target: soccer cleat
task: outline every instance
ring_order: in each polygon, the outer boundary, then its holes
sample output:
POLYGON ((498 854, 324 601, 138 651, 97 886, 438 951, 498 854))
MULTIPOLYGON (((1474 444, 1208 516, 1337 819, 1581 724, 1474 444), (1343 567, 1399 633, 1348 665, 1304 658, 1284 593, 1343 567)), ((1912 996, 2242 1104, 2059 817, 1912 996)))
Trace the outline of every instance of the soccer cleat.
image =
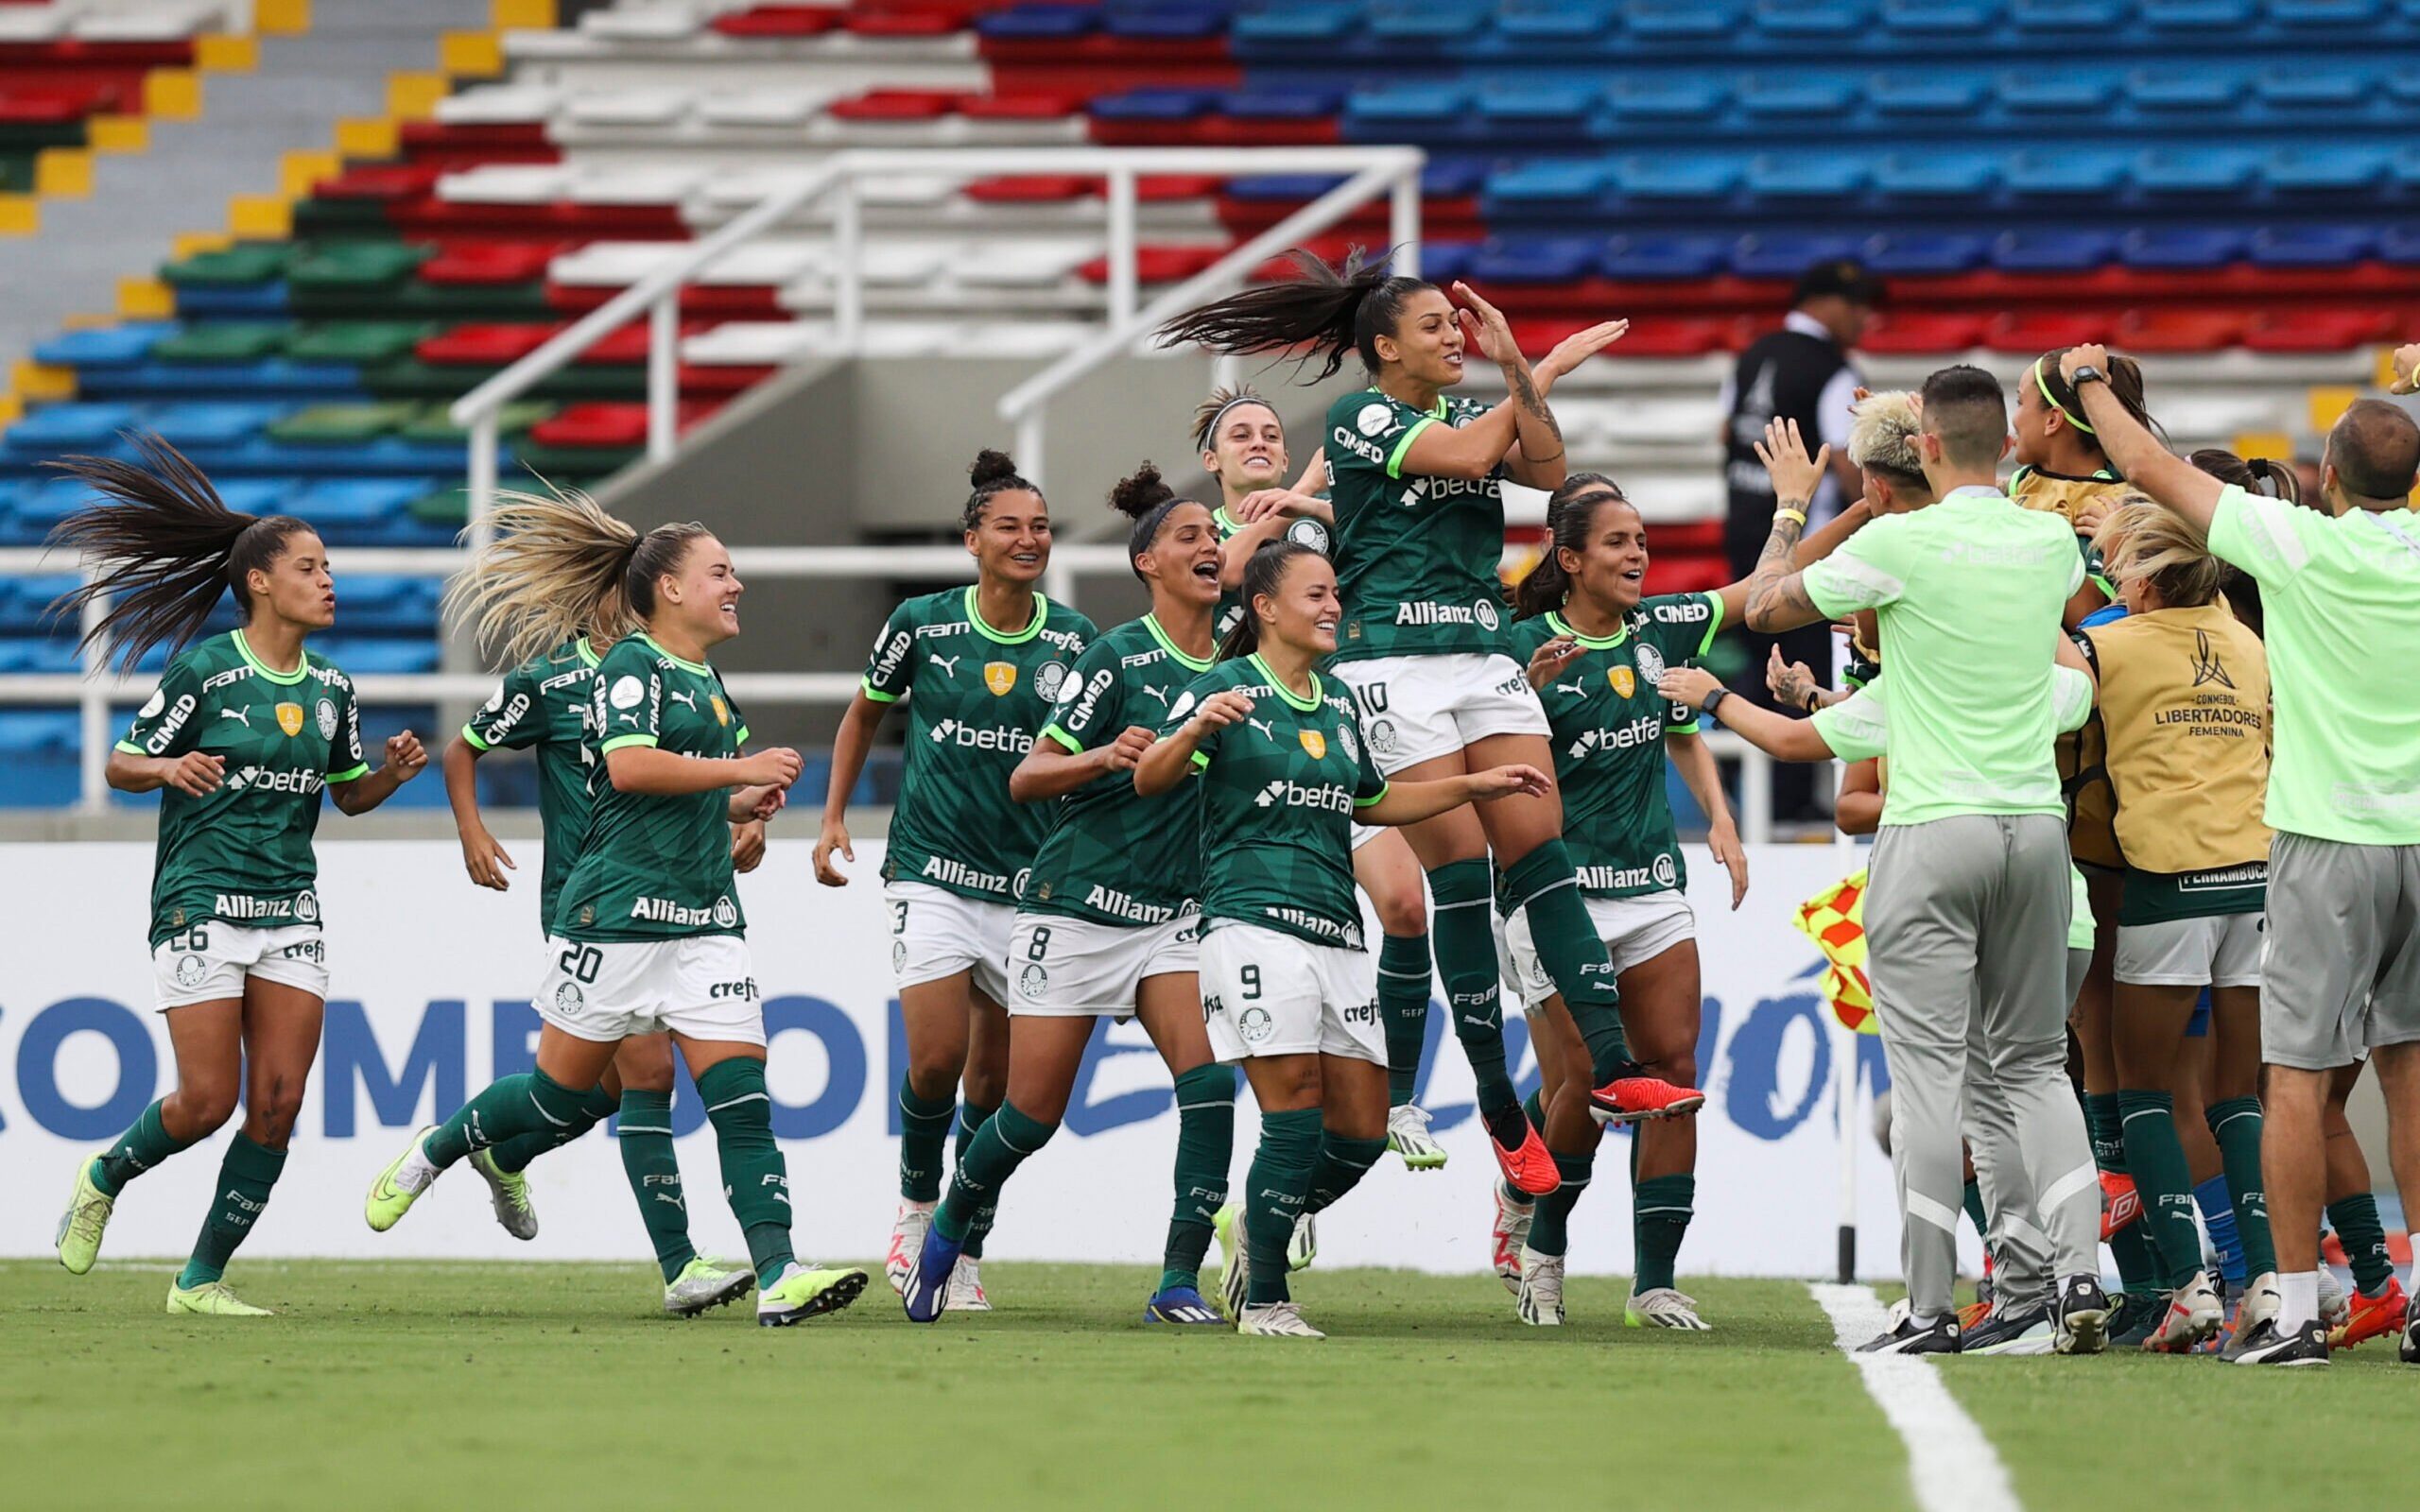
POLYGON ((783 1327, 847 1308, 862 1294, 870 1279, 865 1271, 851 1267, 812 1267, 794 1260, 770 1287, 760 1288, 756 1320, 763 1327, 783 1327))
POLYGON ((2102 1171, 2099 1177, 2102 1197, 2100 1229, 2100 1239, 2103 1244, 2141 1217, 2141 1198, 2130 1174, 2102 1171))
POLYGON ((2051 1352, 2055 1331, 2048 1307, 2037 1307, 2016 1312, 1997 1311, 1976 1326, 1962 1330, 1962 1353, 1992 1355, 2046 1355, 2051 1352))
POLYGON ((2343 1321, 2328 1333, 2330 1349, 2352 1348, 2370 1339, 2395 1333, 2402 1328, 2408 1301, 2400 1282, 2391 1276, 2384 1291, 2377 1297, 2357 1293, 2351 1297, 2343 1321))
POLYGON ((884 1266, 886 1276, 895 1292, 904 1295, 908 1276, 923 1246, 937 1206, 936 1202, 903 1199, 897 1211, 884 1266))
POLYGON ((526 1241, 534 1239, 538 1232, 538 1219, 529 1197, 526 1177, 520 1173, 504 1171, 496 1165, 493 1148, 482 1148, 472 1153, 468 1163, 489 1185, 494 1213, 500 1226, 511 1236, 526 1241))
POLYGON ((1636 1061, 1625 1062, 1607 1083, 1590 1091, 1590 1114, 1602 1125, 1685 1115, 1695 1112, 1704 1102, 1703 1093, 1648 1074, 1636 1061))
POLYGON ((73 1275, 88 1274, 95 1264, 106 1228, 113 1210, 114 1198, 102 1193, 93 1178, 94 1158, 79 1162, 71 1201, 58 1224, 55 1242, 60 1263, 73 1275))
POLYGON ((1962 1341, 1955 1313, 1944 1313, 1928 1326, 1919 1326, 1911 1316, 1895 1314, 1892 1329, 1858 1348, 1858 1353, 1920 1355, 1962 1352, 1962 1341))
POLYGON ((1314 1339, 1322 1339, 1326 1336, 1303 1318, 1298 1304, 1288 1301, 1245 1307, 1238 1317, 1236 1327, 1240 1334, 1314 1339))
POLYGON ((1194 1287, 1172 1287, 1163 1289, 1149 1299, 1144 1310, 1144 1322, 1189 1326, 1223 1326, 1226 1321, 1194 1287))
POLYGON ((2097 1277, 2077 1275, 2063 1280, 2055 1308, 2056 1321, 2052 1343, 2052 1351, 2061 1355, 2100 1354, 2107 1346, 2111 1303, 2097 1277))
POLYGON ((1309 1267, 1317 1255, 1316 1215, 1305 1211, 1296 1221, 1289 1234, 1287 1254, 1288 1272, 1299 1272, 1309 1267))
POLYGON ((900 1293, 907 1316, 911 1322, 931 1323, 955 1301, 953 1281, 962 1254, 963 1241, 951 1241, 937 1228, 928 1225, 900 1293))
POLYGON ((1662 1287, 1633 1295, 1625 1307, 1625 1326, 1635 1328, 1650 1326, 1683 1332, 1711 1332, 1711 1326, 1698 1314, 1695 1300, 1672 1288, 1662 1287))
POLYGON ((972 1313, 987 1313, 993 1310, 979 1278, 979 1258, 962 1255, 951 1271, 948 1285, 947 1307, 951 1310, 972 1313))
POLYGON ((663 1307, 666 1314, 682 1318, 694 1317, 710 1309, 731 1303, 746 1294, 757 1281, 752 1267, 725 1268, 702 1257, 694 1257, 665 1289, 663 1307))
POLYGON ((2275 1322, 2283 1303, 2275 1274, 2271 1272, 2251 1278, 2237 1305, 2219 1352, 2222 1359, 2231 1362, 2275 1335, 2275 1322))
POLYGON ((2166 1312, 2142 1348, 2154 1352, 2189 1353, 2220 1328, 2224 1314, 2206 1273, 2197 1273, 2190 1280, 2170 1292, 2166 1312))
POLYGON ((223 1280, 211 1281, 193 1288, 184 1288, 172 1279, 165 1304, 166 1314, 229 1317, 265 1317, 274 1315, 271 1311, 246 1303, 236 1297, 223 1280))
POLYGON ((1521 1114, 1522 1138, 1517 1146, 1507 1148, 1489 1131, 1488 1143, 1506 1183, 1515 1191, 1533 1197, 1548 1194, 1558 1189, 1561 1179, 1551 1154, 1547 1148, 1537 1129, 1521 1114))
POLYGON ((2317 1270, 2317 1303, 2319 1315, 2331 1329, 2331 1347, 2339 1347, 2332 1332, 2348 1322, 2354 1291, 2338 1279, 2332 1267, 2323 1263, 2317 1270))
POLYGON ((1545 1255, 1525 1246, 1520 1251, 1521 1279, 1517 1297, 1517 1311, 1522 1322, 1534 1326, 1558 1327, 1564 1323, 1564 1286, 1566 1258, 1560 1255, 1545 1255))
POLYGON ((2420 1366, 2420 1297, 2415 1297, 2407 1311, 2403 1332, 2398 1343, 2398 1357, 2404 1364, 2420 1366))
POLYGON ((1222 1259, 1220 1288, 1228 1318, 1240 1322, 1248 1293, 1249 1280, 1249 1261, 1245 1246, 1244 1219, 1240 1204, 1229 1202, 1214 1215, 1214 1232, 1220 1247, 1222 1259))
POLYGON ((365 1211, 369 1227, 374 1231, 386 1231, 393 1228, 433 1182, 433 1177, 415 1187, 404 1185, 397 1180, 401 1169, 416 1156, 424 1156, 424 1143, 436 1130, 436 1125, 428 1125, 417 1130, 405 1149, 377 1177, 368 1194, 365 1211))
POLYGON ((2166 1294, 2122 1291, 2114 1298, 2107 1329, 2111 1348, 2139 1349, 2160 1323, 2168 1306, 2166 1294))
POLYGON ((2264 1340, 2251 1345, 2238 1352, 2232 1363, 2240 1366, 2325 1366, 2330 1362, 2325 1324, 2314 1318, 2290 1332, 2272 1328, 2264 1340))
POLYGON ((1534 1204, 1528 1200, 1517 1200, 1505 1185, 1500 1182, 1495 1185, 1495 1215, 1491 1236, 1493 1267, 1510 1292, 1517 1297, 1521 1288, 1521 1255, 1534 1217, 1534 1204))
POLYGON ((1415 1104, 1404 1104, 1391 1109, 1388 1122, 1388 1146, 1397 1153, 1407 1168, 1417 1171, 1439 1169, 1447 1164, 1448 1153, 1430 1131, 1430 1114, 1415 1104))

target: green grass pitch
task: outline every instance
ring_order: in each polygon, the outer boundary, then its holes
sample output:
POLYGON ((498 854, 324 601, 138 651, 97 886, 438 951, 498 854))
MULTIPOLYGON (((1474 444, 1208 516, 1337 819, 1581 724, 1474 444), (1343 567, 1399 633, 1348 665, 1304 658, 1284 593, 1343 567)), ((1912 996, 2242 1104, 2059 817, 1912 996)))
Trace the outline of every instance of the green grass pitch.
MULTIPOLYGON (((1523 1328, 1495 1278, 1313 1270, 1296 1292, 1329 1341, 1304 1344, 1145 1327, 1138 1309, 1153 1275, 1140 1268, 994 1264, 985 1274, 999 1311, 911 1329, 879 1279, 854 1311, 786 1331, 757 1329, 747 1303, 685 1324, 661 1317, 651 1266, 239 1261, 230 1280, 281 1317, 251 1323, 164 1316, 167 1265, 105 1264, 86 1279, 29 1260, 0 1263, 0 1507, 451 1508, 790 1506, 1385 1508, 1595 1506, 1876 1510, 1911 1505, 1904 1453, 1803 1284, 1686 1280, 1720 1332, 1685 1335, 1621 1327, 1622 1280, 1575 1278, 1564 1330, 1523 1328)), ((1939 1366, 2036 1509, 2087 1504, 2118 1488, 2169 1504, 2218 1497, 2270 1511, 2404 1504, 2420 1447, 2412 1411, 2420 1370, 2395 1362, 2391 1340, 2365 1345, 2323 1372, 2253 1372, 2206 1359, 1959 1360, 1939 1366)))

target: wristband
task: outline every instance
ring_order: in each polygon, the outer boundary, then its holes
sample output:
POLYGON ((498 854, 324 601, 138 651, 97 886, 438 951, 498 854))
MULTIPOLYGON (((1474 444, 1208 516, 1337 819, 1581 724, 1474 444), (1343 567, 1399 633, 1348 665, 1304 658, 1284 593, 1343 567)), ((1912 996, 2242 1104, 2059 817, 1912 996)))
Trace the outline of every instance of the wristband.
POLYGON ((1810 687, 1802 702, 1805 710, 1810 715, 1820 708, 1819 700, 1823 689, 1810 687))
POLYGON ((1807 522, 1807 515, 1804 509, 1785 507, 1776 508, 1773 518, 1776 524, 1786 520, 1803 527, 1807 522))

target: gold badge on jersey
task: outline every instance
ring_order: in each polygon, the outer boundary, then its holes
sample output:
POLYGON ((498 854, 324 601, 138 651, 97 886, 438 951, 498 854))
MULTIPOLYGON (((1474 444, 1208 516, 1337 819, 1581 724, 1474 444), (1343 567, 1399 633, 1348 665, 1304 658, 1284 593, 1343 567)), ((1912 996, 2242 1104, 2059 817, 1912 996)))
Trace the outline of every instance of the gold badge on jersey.
POLYGON ((1304 749, 1315 760, 1324 759, 1327 748, 1326 741, 1322 732, 1316 730, 1305 729, 1299 731, 1299 740, 1304 749))
POLYGON ((306 713, 299 703, 281 703, 276 706, 275 712, 279 726, 288 737, 299 736, 303 727, 306 713))
POLYGON ((718 695, 711 695, 710 699, 711 706, 720 726, 728 727, 731 722, 728 707, 724 699, 718 695))
POLYGON ((1017 677, 1017 669, 1014 664, 1002 662, 994 662, 984 664, 984 683, 995 696, 1005 696, 1013 689, 1017 677))
POLYGON ((1636 684, 1634 669, 1629 666, 1616 666, 1608 669, 1608 680, 1618 696, 1629 700, 1634 695, 1636 684))

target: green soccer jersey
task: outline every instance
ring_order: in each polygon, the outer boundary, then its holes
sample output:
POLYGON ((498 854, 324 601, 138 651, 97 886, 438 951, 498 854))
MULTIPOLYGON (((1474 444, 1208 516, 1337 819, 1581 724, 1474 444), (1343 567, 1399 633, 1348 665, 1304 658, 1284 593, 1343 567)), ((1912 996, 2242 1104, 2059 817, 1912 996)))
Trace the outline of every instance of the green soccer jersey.
POLYGON ((1017 804, 1009 798, 1008 781, 1061 694, 1075 662, 1098 633, 1088 618, 1038 593, 1031 622, 1013 631, 999 631, 982 622, 971 585, 908 600, 893 610, 876 642, 860 686, 866 697, 886 704, 910 693, 902 784, 893 815, 883 873, 888 880, 922 882, 965 897, 993 902, 1016 902, 1048 820, 1047 806, 1017 804))
POLYGON ((1687 664, 1702 657, 1722 622, 1721 598, 1714 593, 1651 596, 1639 604, 1614 637, 1582 637, 1557 613, 1523 621, 1513 627, 1512 655, 1525 664, 1546 640, 1567 633, 1582 647, 1540 695, 1549 719, 1557 782, 1564 799, 1564 838, 1584 894, 1619 898, 1685 887, 1685 870, 1666 789, 1665 733, 1697 730, 1693 713, 1656 696, 1655 685, 1667 667, 1687 664))
POLYGON ((625 747, 648 747, 700 759, 737 758, 750 734, 743 716, 712 666, 676 658, 640 631, 612 646, 593 673, 589 736, 597 773, 587 830, 551 920, 551 933, 578 942, 630 942, 745 933, 745 920, 735 885, 727 787, 674 797, 621 792, 602 777, 606 757, 625 747))
MULTIPOLYGON (((1189 786, 1147 799, 1136 794, 1130 772, 1105 773, 1049 805, 1046 834, 1033 859, 1031 880, 1019 905, 1026 912, 1059 915, 1121 925, 1158 924, 1197 910, 1201 885, 1201 802, 1189 786)), ((1154 618, 1148 615, 1115 627, 1093 643, 1064 679, 1042 736, 1079 753, 1114 742, 1126 729, 1137 725, 1155 730, 1186 688, 1213 665, 1187 656, 1171 643, 1154 618)))
POLYGON ((222 783, 203 799, 163 787, 149 933, 151 945, 205 920, 268 928, 320 922, 313 840, 325 784, 354 781, 367 773, 353 685, 332 663, 306 649, 302 665, 290 674, 275 672, 257 659, 238 629, 191 646, 174 658, 116 750, 134 756, 177 758, 199 750, 223 762, 222 783))
POLYGON ((591 814, 590 778, 599 758, 587 737, 594 712, 593 683, 599 658, 583 636, 508 671, 491 698, 461 730, 463 740, 476 750, 536 748, 544 852, 539 916, 542 930, 550 928, 562 890, 577 858, 591 814))
MULTIPOLYGON (((1280 538, 1305 545, 1325 556, 1330 551, 1330 533, 1325 523, 1312 516, 1298 516, 1292 520, 1280 538)), ((1240 590, 1222 591, 1216 610, 1215 636, 1221 644, 1241 622, 1245 610, 1240 590)), ((1221 506, 1214 512, 1214 522, 1222 541, 1230 540, 1245 526, 1221 506)))
POLYGON ((1332 947, 1363 950, 1363 931, 1351 861, 1353 814, 1380 800, 1389 786, 1365 747, 1348 693, 1312 674, 1313 696, 1303 700, 1285 688, 1256 654, 1221 663, 1187 687, 1162 726, 1165 733, 1180 729, 1200 704, 1220 691, 1241 691, 1254 701, 1248 719, 1210 733, 1193 757, 1201 787, 1203 929, 1207 933, 1222 919, 1252 923, 1332 947))
POLYGON ((1337 400, 1327 414, 1325 444, 1336 524, 1333 550, 1346 616, 1340 627, 1337 662, 1395 656, 1507 651, 1509 611, 1498 570, 1505 547, 1501 463, 1478 480, 1404 475, 1403 460, 1419 434, 1437 423, 1461 428, 1490 407, 1466 399, 1442 395, 1433 410, 1423 413, 1374 388, 1337 400))

